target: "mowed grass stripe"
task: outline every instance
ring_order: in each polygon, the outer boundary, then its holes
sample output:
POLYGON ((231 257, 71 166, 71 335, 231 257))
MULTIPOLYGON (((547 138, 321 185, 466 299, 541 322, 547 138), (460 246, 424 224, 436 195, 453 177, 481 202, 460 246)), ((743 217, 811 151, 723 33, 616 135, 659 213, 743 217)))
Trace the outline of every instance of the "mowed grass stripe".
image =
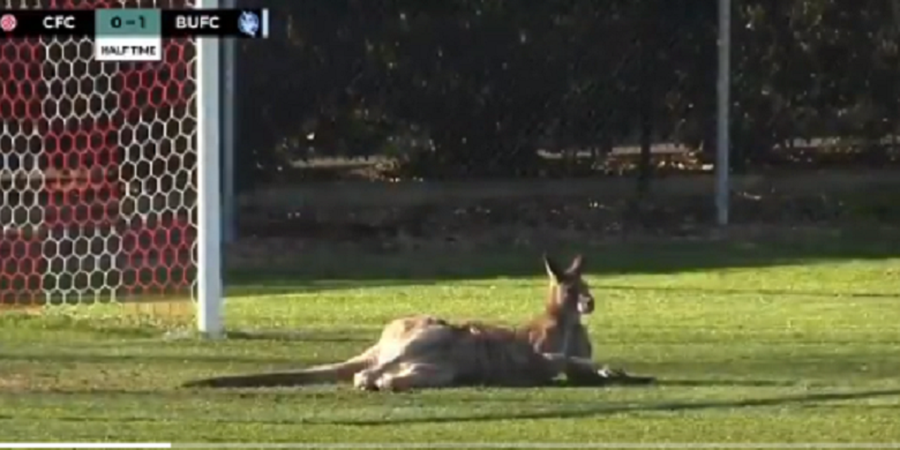
MULTIPOLYGON (((0 315, 0 426, 7 441, 75 440, 261 442, 554 442, 887 442, 900 440, 900 300, 893 295, 900 259, 888 257, 778 262, 770 266, 690 268, 683 271, 616 273, 608 260, 635 260, 634 249, 623 247, 588 256, 590 261, 607 259, 589 278, 599 302, 597 313, 588 320, 598 359, 662 377, 661 385, 650 388, 451 389, 394 395, 356 392, 344 386, 228 391, 180 390, 179 382, 209 374, 292 367, 336 360, 352 355, 372 341, 385 321, 402 314, 427 312, 458 319, 483 318, 504 323, 520 322, 538 311, 545 287, 538 262, 533 274, 494 278, 440 278, 436 267, 433 279, 407 280, 389 277, 375 267, 368 279, 303 281, 287 276, 279 283, 257 282, 253 290, 228 299, 228 325, 241 330, 272 330, 276 339, 234 339, 221 342, 163 339, 160 328, 128 326, 118 319, 114 307, 88 308, 73 317, 0 315)), ((724 259, 719 250, 689 253, 688 258, 724 259)), ((642 247, 640 257, 652 261, 656 254, 642 247)), ((672 261, 670 251, 658 256, 672 261)))

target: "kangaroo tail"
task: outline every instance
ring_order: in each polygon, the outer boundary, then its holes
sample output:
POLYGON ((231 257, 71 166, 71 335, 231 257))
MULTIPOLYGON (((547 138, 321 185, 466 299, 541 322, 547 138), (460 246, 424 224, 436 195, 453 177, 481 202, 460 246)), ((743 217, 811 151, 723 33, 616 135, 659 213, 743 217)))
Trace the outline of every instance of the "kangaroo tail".
POLYGON ((184 383, 181 387, 200 387, 223 388, 298 386, 308 384, 332 383, 352 380, 354 374, 370 365, 377 350, 375 345, 364 352, 344 362, 314 366, 306 369, 289 371, 217 377, 195 380, 184 383))

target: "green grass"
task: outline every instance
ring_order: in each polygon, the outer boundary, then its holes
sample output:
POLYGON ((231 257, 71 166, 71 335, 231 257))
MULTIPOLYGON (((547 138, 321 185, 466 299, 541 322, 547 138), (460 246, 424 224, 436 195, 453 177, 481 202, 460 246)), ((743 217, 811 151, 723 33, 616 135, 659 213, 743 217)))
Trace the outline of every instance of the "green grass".
MULTIPOLYGON (((647 247, 619 246, 588 254, 596 270, 588 278, 600 303, 597 313, 588 320, 598 359, 661 378, 661 385, 649 388, 454 389, 400 394, 360 393, 343 386, 231 391, 180 390, 179 382, 206 375, 305 365, 348 357, 368 344, 386 320, 406 313, 429 312, 452 318, 482 317, 512 324, 537 312, 545 288, 535 256, 523 263, 510 256, 474 257, 355 259, 350 280, 267 279, 245 276, 230 293, 227 323, 242 329, 292 330, 291 336, 209 342, 192 339, 166 340, 158 328, 125 326, 105 309, 89 309, 77 315, 0 316, 0 426, 4 441, 349 442, 900 442, 900 302, 896 287, 900 258, 837 252, 825 257, 797 253, 797 246, 746 247, 742 258, 733 247, 717 245, 647 247), (505 279, 502 260, 512 264, 505 279)), ((323 261, 320 270, 335 270, 347 262, 323 261)))

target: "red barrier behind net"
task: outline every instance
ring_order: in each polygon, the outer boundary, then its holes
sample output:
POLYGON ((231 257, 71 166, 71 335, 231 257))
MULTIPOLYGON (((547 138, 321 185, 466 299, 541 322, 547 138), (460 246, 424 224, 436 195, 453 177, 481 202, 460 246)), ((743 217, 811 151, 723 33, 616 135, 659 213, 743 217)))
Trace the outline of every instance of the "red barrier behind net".
MULTIPOLYGON (((0 40, 0 225, 0 304, 82 303, 190 296, 194 278, 196 130, 194 47, 192 39, 164 40, 163 62, 105 63, 94 61, 92 39, 63 37, 0 40)), ((109 7, 180 8, 193 6, 181 0, 144 1, 84 0, 24 0, 28 8, 76 9, 109 7)))

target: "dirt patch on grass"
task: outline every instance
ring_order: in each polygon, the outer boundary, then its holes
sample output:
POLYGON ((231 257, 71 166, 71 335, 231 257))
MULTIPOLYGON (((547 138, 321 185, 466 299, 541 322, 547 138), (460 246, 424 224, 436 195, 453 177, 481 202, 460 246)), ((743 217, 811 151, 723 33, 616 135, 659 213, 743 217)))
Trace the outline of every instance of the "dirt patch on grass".
POLYGON ((29 389, 30 385, 24 376, 17 374, 6 374, 1 376, 0 377, 0 390, 13 391, 23 391, 29 389))

